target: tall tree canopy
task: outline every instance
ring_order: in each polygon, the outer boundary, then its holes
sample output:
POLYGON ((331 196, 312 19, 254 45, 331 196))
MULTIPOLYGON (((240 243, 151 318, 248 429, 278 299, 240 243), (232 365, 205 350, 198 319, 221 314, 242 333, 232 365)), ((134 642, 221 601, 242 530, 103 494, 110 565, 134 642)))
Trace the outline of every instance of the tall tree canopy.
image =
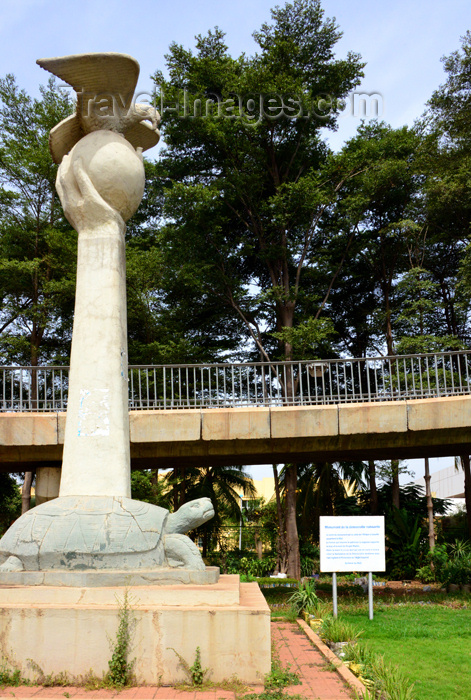
POLYGON ((50 129, 71 112, 72 107, 66 95, 54 87, 53 81, 41 89, 41 98, 32 98, 17 86, 13 76, 0 80, 0 318, 0 354, 4 362, 36 365, 43 360, 67 358, 70 334, 75 281, 76 235, 64 219, 60 203, 55 191, 56 166, 52 163, 47 142, 50 129))
MULTIPOLYGON (((244 329, 264 360, 274 354, 286 360, 294 356, 292 327, 310 319, 312 303, 303 289, 305 268, 314 268, 322 245, 318 224, 323 213, 335 197, 345 177, 333 171, 322 135, 325 128, 334 129, 340 101, 359 83, 363 65, 357 55, 349 54, 343 61, 334 57, 334 47, 341 35, 333 20, 325 19, 318 0, 298 0, 272 11, 272 21, 253 34, 260 51, 253 56, 230 57, 219 28, 197 38, 196 53, 172 43, 168 59, 169 81, 159 74, 154 77, 163 106, 163 135, 167 145, 158 167, 165 184, 165 214, 168 220, 164 237, 179 290, 188 286, 208 302, 213 299, 230 310, 240 330, 244 329), (164 106, 173 103, 173 112, 164 106)), ((305 332, 317 339, 312 326, 306 325, 305 332)), ((326 288, 317 289, 317 299, 321 299, 326 288)))

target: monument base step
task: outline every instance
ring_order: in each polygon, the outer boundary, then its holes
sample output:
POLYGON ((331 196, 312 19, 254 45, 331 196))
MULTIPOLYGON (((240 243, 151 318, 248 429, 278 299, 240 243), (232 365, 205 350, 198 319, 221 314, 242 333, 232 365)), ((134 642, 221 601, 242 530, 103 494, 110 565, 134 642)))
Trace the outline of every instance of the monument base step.
POLYGON ((206 570, 195 570, 172 568, 150 570, 144 569, 135 571, 121 570, 67 570, 53 569, 41 571, 0 571, 0 585, 45 586, 86 587, 142 586, 192 584, 200 585, 215 584, 219 578, 219 567, 206 567, 206 570))
POLYGON ((19 669, 24 677, 34 678, 38 667, 46 674, 67 673, 71 680, 86 676, 90 671, 99 676, 106 673, 116 637, 125 591, 128 591, 131 621, 131 644, 129 659, 135 659, 133 670, 138 682, 150 684, 175 684, 187 680, 180 658, 190 666, 195 662, 196 648, 200 648, 202 666, 209 669, 208 679, 217 683, 234 676, 248 684, 261 682, 271 667, 270 616, 268 605, 256 583, 239 583, 238 575, 221 576, 217 584, 191 585, 76 588, 45 586, 0 586, 0 655, 10 667, 19 669))

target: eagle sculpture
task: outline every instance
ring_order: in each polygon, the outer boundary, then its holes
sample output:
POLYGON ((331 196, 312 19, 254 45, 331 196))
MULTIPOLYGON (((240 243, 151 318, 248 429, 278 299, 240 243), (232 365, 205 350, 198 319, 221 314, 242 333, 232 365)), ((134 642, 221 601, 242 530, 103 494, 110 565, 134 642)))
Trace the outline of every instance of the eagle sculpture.
POLYGON ((65 156, 81 138, 90 132, 103 129, 120 133, 137 149, 147 150, 158 143, 160 136, 158 128, 160 117, 156 109, 152 105, 134 103, 133 98, 139 75, 139 64, 132 56, 118 53, 86 53, 52 58, 38 59, 37 64, 73 87, 77 94, 77 104, 75 113, 62 121, 51 130, 49 140, 50 151, 54 162, 59 164, 65 156))

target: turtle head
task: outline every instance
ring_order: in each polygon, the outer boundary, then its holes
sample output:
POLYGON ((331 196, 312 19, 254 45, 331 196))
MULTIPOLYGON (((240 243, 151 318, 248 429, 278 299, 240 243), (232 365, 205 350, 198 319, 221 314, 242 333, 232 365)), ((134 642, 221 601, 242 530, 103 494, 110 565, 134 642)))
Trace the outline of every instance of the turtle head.
POLYGON ((169 515, 167 520, 166 529, 166 533, 179 533, 183 534, 201 525, 211 519, 214 515, 214 509, 210 498, 200 498, 186 503, 179 508, 176 512, 169 515))

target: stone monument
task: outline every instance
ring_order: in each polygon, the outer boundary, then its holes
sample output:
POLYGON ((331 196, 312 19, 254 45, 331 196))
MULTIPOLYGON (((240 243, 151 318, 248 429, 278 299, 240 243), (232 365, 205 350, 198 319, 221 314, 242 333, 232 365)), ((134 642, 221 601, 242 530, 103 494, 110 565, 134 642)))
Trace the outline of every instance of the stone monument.
POLYGON ((132 612, 136 625, 132 642, 133 670, 140 682, 164 684, 185 680, 178 655, 191 663, 199 646, 203 664, 211 669, 211 680, 217 682, 234 675, 246 683, 258 683, 271 668, 270 611, 256 583, 241 584, 237 575, 219 577, 219 569, 204 566, 199 550, 185 533, 214 516, 212 502, 206 498, 187 503, 174 513, 130 498, 130 475, 124 224, 137 208, 144 192, 143 150, 157 144, 159 116, 149 105, 133 105, 132 98, 140 68, 133 58, 120 54, 86 54, 37 61, 40 65, 73 86, 77 93, 77 111, 50 131, 50 147, 54 161, 59 164, 56 186, 67 218, 78 233, 77 283, 65 441, 59 497, 42 503, 19 518, 0 541, 0 656, 26 676, 31 659, 46 675, 66 672, 71 676, 107 672, 110 653, 109 640, 115 639, 124 587, 132 587, 132 612))
POLYGON ((121 581, 124 572, 137 572, 139 582, 216 582, 217 570, 206 570, 197 546, 184 534, 213 517, 214 511, 209 498, 186 504, 172 516, 165 509, 131 500, 125 265, 125 222, 137 209, 143 196, 145 180, 142 151, 158 143, 160 118, 154 107, 132 103, 139 72, 138 63, 130 56, 109 53, 77 55, 38 60, 38 64, 71 85, 78 94, 76 113, 56 126, 49 135, 52 158, 59 164, 56 185, 65 215, 78 234, 77 282, 70 370, 70 380, 59 498, 45 503, 21 516, 0 541, 0 581, 31 583, 48 581, 65 585, 103 585, 121 581), (104 569, 106 577, 96 574, 104 569), (184 576, 175 569, 185 569, 184 576))

